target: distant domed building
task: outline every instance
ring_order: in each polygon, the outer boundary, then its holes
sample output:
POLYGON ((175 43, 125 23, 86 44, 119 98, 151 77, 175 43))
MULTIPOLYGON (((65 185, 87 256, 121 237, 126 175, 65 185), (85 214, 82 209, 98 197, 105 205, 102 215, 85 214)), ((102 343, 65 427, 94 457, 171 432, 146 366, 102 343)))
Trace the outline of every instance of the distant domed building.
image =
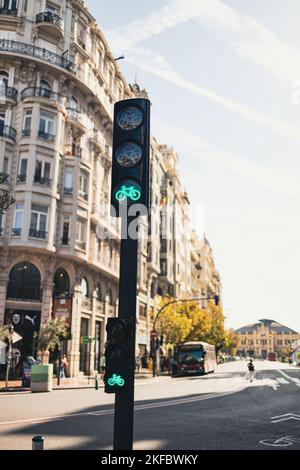
POLYGON ((280 350, 287 349, 291 350, 293 342, 300 340, 300 335, 296 331, 273 320, 267 319, 262 319, 257 323, 246 325, 236 330, 236 332, 239 336, 238 353, 240 356, 244 356, 248 355, 266 358, 269 352, 279 352, 280 350))

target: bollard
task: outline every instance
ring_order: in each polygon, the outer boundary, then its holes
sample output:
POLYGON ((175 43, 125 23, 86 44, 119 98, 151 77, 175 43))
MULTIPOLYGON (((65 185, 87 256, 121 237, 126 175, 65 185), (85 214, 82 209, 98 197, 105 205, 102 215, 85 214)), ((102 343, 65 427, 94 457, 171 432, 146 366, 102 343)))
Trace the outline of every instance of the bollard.
POLYGON ((98 380, 98 376, 96 373, 95 378, 95 389, 98 390, 99 388, 98 380))
POLYGON ((34 436, 32 439, 32 450, 44 450, 44 436, 34 436))

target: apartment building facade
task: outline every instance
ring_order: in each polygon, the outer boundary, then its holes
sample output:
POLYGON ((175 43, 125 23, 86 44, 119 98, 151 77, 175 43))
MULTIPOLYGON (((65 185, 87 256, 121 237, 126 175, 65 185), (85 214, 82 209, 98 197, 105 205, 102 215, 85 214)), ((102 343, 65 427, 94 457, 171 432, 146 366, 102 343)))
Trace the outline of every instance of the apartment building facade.
MULTIPOLYGON (((105 325, 108 317, 115 316, 118 308, 118 293, 120 228, 118 219, 111 218, 109 204, 112 149, 112 122, 114 101, 146 95, 137 85, 129 86, 123 76, 102 32, 82 0, 0 0, 0 172, 4 180, 3 188, 15 196, 16 202, 0 219, 0 325, 11 322, 23 340, 16 345, 24 358, 36 350, 36 337, 42 324, 52 317, 65 319, 70 329, 70 339, 63 345, 70 367, 70 375, 91 374, 100 367, 100 358, 106 339, 105 325)), ((143 216, 140 226, 141 239, 139 245, 137 320, 137 351, 142 355, 149 351, 152 312, 158 295, 186 296, 191 294, 191 274, 189 201, 181 183, 177 168, 178 156, 173 149, 161 145, 151 138, 151 192, 152 210, 149 218, 143 216), (171 209, 165 217, 163 210, 171 209)))

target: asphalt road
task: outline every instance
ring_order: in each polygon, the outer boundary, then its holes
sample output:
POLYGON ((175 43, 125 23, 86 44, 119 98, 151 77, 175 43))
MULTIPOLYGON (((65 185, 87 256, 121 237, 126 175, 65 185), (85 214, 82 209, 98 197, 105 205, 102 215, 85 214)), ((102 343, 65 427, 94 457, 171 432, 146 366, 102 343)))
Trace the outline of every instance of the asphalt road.
MULTIPOLYGON (((281 363, 271 363, 266 361, 256 362, 256 379, 251 383, 245 378, 246 363, 242 361, 218 366, 216 373, 203 377, 172 378, 162 377, 137 381, 136 394, 134 449, 147 450, 165 449, 200 450, 244 450, 248 449, 271 450, 283 449, 288 450, 300 450, 300 370, 281 363)), ((45 435, 45 449, 83 450, 112 448, 113 418, 113 396, 104 394, 103 389, 89 390, 60 390, 45 394, 0 394, 0 450, 31 449, 31 437, 40 434, 45 435)))

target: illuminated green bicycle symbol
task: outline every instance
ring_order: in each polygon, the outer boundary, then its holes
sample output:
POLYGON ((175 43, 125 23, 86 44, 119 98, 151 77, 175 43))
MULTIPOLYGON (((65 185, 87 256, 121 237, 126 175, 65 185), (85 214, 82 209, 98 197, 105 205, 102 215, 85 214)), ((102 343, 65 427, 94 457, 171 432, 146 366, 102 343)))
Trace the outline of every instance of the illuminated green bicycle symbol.
POLYGON ((115 374, 113 374, 111 378, 109 378, 107 382, 109 386, 113 386, 116 385, 122 387, 124 386, 125 382, 123 378, 119 375, 115 374))
POLYGON ((137 201, 140 199, 141 195, 141 191, 132 185, 131 186, 123 185, 122 185, 121 189, 119 189, 116 193, 116 198, 119 202, 123 201, 127 198, 132 200, 133 201, 137 201))

